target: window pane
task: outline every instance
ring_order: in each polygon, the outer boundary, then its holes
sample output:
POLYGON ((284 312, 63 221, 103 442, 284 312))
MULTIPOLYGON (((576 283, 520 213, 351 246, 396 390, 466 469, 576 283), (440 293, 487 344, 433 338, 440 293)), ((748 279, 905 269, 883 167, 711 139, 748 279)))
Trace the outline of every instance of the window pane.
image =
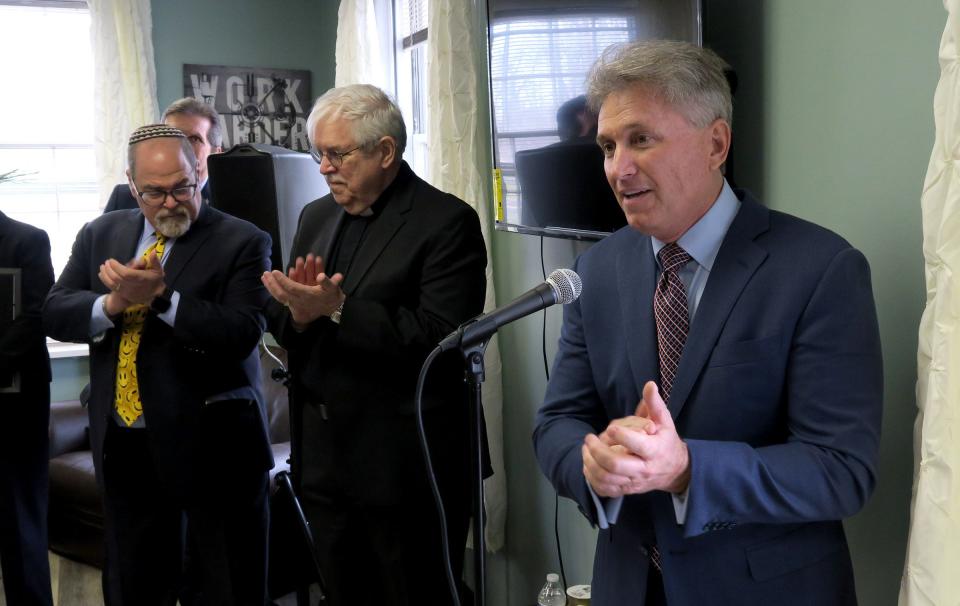
POLYGON ((4 57, 0 71, 5 85, 4 94, 0 96, 0 115, 5 116, 4 127, 0 132, 0 143, 52 142, 90 144, 93 139, 93 64, 89 36, 90 17, 87 10, 0 5, 0 57, 4 57))
POLYGON ((491 94, 496 127, 496 142, 497 162, 502 174, 507 222, 519 216, 520 197, 514 162, 515 152, 543 147, 559 140, 556 110, 562 103, 582 94, 587 73, 597 56, 609 45, 637 38, 636 18, 628 12, 607 15, 546 12, 541 14, 502 17, 491 25, 490 46, 491 94))
POLYGON ((428 115, 427 92, 428 81, 427 66, 427 46, 429 39, 425 38, 412 45, 404 45, 403 39, 413 33, 423 31, 427 26, 427 4, 425 0, 395 0, 396 29, 395 64, 397 88, 397 102, 404 117, 407 129, 407 147, 404 153, 404 158, 416 173, 421 177, 429 180, 428 147, 427 133, 428 115))
POLYGON ((46 231, 51 241, 54 270, 58 276, 68 258, 72 244, 80 227, 100 213, 93 148, 93 64, 89 38, 90 19, 87 9, 73 9, 0 5, 0 55, 6 58, 0 65, 0 78, 12 86, 0 98, 0 114, 8 117, 0 131, 0 174, 16 169, 22 176, 14 182, 0 184, 0 210, 14 219, 32 224, 46 231))

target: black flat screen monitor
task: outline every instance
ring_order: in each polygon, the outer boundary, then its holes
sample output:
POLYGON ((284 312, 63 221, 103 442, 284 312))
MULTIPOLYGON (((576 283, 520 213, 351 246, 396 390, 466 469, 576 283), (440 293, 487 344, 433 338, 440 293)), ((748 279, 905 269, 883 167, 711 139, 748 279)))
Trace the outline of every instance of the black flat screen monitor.
POLYGON ((488 0, 488 49, 494 166, 496 174, 497 229, 522 233, 590 240, 600 239, 624 225, 625 220, 605 179, 601 154, 595 143, 596 119, 585 108, 585 77, 594 60, 611 44, 647 39, 676 39, 702 44, 701 1, 695 0, 488 0))

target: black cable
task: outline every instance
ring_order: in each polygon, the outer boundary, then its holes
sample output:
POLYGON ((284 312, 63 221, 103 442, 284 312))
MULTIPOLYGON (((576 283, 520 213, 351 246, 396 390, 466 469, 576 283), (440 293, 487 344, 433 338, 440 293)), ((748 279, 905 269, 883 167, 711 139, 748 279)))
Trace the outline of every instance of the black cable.
MULTIPOLYGON (((542 356, 546 380, 549 381, 550 377, 548 360, 547 356, 546 333, 547 310, 544 308, 542 316, 542 356)), ((546 282, 546 277, 544 257, 544 236, 540 236, 540 256, 542 279, 546 282)))
MULTIPOLYGON (((565 593, 568 586, 564 568, 560 543, 559 526, 559 493, 555 491, 555 505, 554 520, 555 540, 556 544, 561 577, 565 593)), ((547 311, 545 307, 543 311, 542 324, 542 352, 546 381, 550 380, 549 366, 548 362, 546 344, 546 325, 547 311)), ((542 277, 545 282, 546 279, 544 249, 544 237, 540 236, 540 257, 542 277)))
POLYGON ((437 346, 426 358, 419 374, 415 397, 415 415, 422 453, 430 485, 440 522, 442 545, 446 575, 454 606, 460 606, 459 595, 456 582, 453 575, 445 512, 431 459, 422 416, 422 392, 428 370, 433 361, 443 351, 437 346))
POLYGON ((568 587, 562 557, 562 551, 560 547, 559 524, 559 493, 555 491, 555 538, 557 546, 558 559, 559 563, 561 577, 565 594, 568 587))

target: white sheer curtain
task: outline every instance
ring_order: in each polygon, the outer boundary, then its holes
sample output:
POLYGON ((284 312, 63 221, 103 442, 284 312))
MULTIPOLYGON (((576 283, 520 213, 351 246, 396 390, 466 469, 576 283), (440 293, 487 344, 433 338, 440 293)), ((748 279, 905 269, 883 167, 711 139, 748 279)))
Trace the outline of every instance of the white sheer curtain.
POLYGON ((91 17, 91 39, 94 55, 94 147, 97 169, 97 180, 101 203, 105 202, 116 183, 122 182, 126 163, 125 158, 128 136, 136 127, 157 121, 159 113, 157 102, 155 66, 151 34, 152 26, 150 0, 87 0, 91 17))
POLYGON ((341 0, 338 13, 337 39, 335 49, 336 63, 335 86, 339 87, 351 84, 372 84, 389 93, 393 93, 392 78, 388 76, 393 70, 389 60, 389 49, 383 45, 390 45, 392 41, 390 37, 381 38, 383 32, 392 31, 390 19, 389 3, 372 0, 341 0))
MULTIPOLYGON (((481 154, 482 138, 487 138, 488 128, 479 115, 478 69, 481 40, 477 39, 473 2, 462 0, 429 0, 428 51, 427 57, 428 87, 428 127, 430 178, 433 185, 464 200, 479 213, 488 255, 485 312, 496 306, 492 267, 490 228, 492 224, 488 178, 483 177, 481 154)), ((488 550, 495 551, 503 547, 506 516, 506 480, 504 467, 502 429, 502 370, 497 338, 493 338, 486 351, 483 400, 494 475, 485 482, 487 523, 485 536, 488 550)))
POLYGON ((960 333, 957 329, 960 321, 960 232, 960 169, 957 152, 960 147, 960 47, 960 0, 944 0, 948 15, 939 50, 941 76, 934 98, 936 133, 921 200, 927 298, 919 329, 917 401, 919 410, 914 429, 914 451, 915 471, 909 540, 899 599, 900 606, 957 604, 960 594, 960 576, 957 571, 960 560, 960 333))

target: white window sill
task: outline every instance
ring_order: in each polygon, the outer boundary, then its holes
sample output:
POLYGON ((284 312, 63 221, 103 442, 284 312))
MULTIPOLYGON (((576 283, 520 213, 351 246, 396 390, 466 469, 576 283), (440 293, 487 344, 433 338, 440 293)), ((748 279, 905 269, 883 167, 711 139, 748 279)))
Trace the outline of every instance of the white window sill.
POLYGON ((56 359, 80 357, 85 357, 89 356, 89 347, 87 344, 73 343, 66 343, 47 338, 47 347, 51 359, 56 359))

